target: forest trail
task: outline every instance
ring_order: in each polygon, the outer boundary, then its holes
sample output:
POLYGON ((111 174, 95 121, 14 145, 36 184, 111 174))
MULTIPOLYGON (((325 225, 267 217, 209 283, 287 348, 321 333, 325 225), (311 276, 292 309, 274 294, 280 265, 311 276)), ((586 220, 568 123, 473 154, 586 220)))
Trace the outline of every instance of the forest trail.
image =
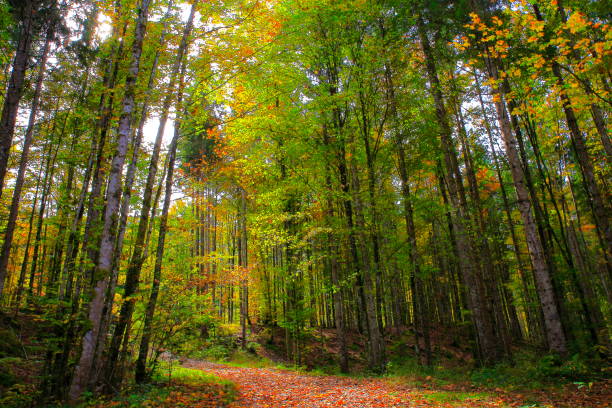
POLYGON ((183 366, 202 370, 233 382, 237 385, 239 397, 230 407, 235 408, 273 408, 290 407, 313 408, 341 408, 408 407, 412 408, 429 407, 472 407, 477 408, 509 406, 497 398, 475 394, 474 397, 466 397, 466 393, 458 393, 456 399, 446 391, 440 391, 412 388, 405 385, 393 384, 380 378, 352 378, 333 376, 310 375, 287 370, 268 368, 246 368, 195 360, 186 360, 183 366))

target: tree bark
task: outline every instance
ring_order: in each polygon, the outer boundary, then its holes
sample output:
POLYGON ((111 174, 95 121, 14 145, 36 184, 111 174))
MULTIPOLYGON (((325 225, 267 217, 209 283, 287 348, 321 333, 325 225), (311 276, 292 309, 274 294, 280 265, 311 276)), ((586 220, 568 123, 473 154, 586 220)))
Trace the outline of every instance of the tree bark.
MULTIPOLYGON (((552 71, 556 79, 562 106, 571 138, 572 144, 581 172, 585 189, 587 193, 588 201, 593 213, 594 221, 608 268, 608 270, 612 270, 612 229, 610 225, 609 199, 601 192, 596 180, 594 167, 587 147, 586 140, 579 126, 570 97, 568 96, 560 65, 554 58, 551 63, 552 71)), ((543 18, 537 5, 532 5, 536 16, 539 21, 543 21, 543 18)), ((608 147, 610 143, 608 138, 607 142, 602 140, 605 147, 608 147)))
POLYGON ((517 264, 517 271, 521 279, 526 304, 525 308, 528 329, 526 333, 528 337, 534 339, 538 338, 539 321, 537 315, 538 313, 530 306, 532 302, 532 291, 529 290, 529 284, 527 276, 525 276, 525 270, 527 267, 524 262, 521 253, 511 209, 507 190, 502 175, 501 167, 496 149, 491 127, 482 94, 482 91, 478 77, 478 73, 474 70, 474 76, 479 102, 483 116, 483 120, 490 146, 498 182, 500 183, 500 189, 513 246, 513 250, 517 264), (536 332, 534 337, 532 331, 536 332))
MULTIPOLYGON (((504 94, 501 86, 494 90, 496 96, 494 103, 497 112, 500 129, 504 142, 517 196, 517 203, 523 222, 526 239, 532 262, 537 289, 544 318, 545 330, 549 347, 552 351, 563 355, 567 354, 567 344, 556 297, 553 286, 549 267, 531 210, 532 205, 529 197, 529 193, 526 185, 525 176, 518 150, 518 142, 511 129, 508 113, 503 103, 504 94)), ((487 68, 492 79, 498 80, 497 70, 491 60, 486 58, 487 68)))
POLYGON ((45 175, 43 183, 43 188, 41 196, 39 212, 37 218, 37 224, 30 270, 29 283, 28 287, 29 295, 32 295, 34 286, 35 275, 38 267, 39 253, 40 244, 42 240, 44 218, 46 207, 48 203, 48 197, 50 193, 55 167, 55 163, 60 143, 55 146, 55 150, 53 150, 54 146, 52 143, 49 143, 49 150, 47 154, 47 161, 45 169, 45 175))
MULTIPOLYGON (((161 282, 161 273, 165 240, 167 229, 167 222, 169 209, 171 201, 174 168, 181 121, 177 114, 174 125, 174 135, 170 145, 165 189, 165 196, 161 215, 153 278, 153 284, 151 292, 145 312, 145 321, 136 364, 135 377, 137 383, 141 383, 145 381, 147 376, 146 367, 146 362, 153 330, 152 324, 161 282)), ((179 90, 177 109, 179 113, 180 102, 182 98, 181 94, 182 90, 179 90)))
POLYGON ((373 281, 373 275, 372 266, 370 260, 370 251, 368 251, 366 235, 365 219, 363 211, 363 205, 358 194, 360 190, 358 177, 355 166, 351 162, 351 175, 353 188, 351 189, 356 231, 355 236, 358 247, 358 255, 359 267, 362 279, 365 307, 364 306, 368 333, 368 365, 371 370, 376 373, 383 373, 386 369, 385 342, 379 326, 379 320, 377 314, 375 285, 373 281))
POLYGON ((45 75, 48 56, 51 42, 54 35, 54 30, 51 26, 47 32, 45 43, 41 57, 39 62, 40 66, 37 76, 35 90, 33 97, 28 123, 24 139, 21 157, 19 165, 17 177, 14 188, 8 221, 5 229, 3 246, 0 252, 0 298, 2 297, 4 285, 7 273, 7 268, 19 209, 19 205, 21 198, 21 193, 25 177, 26 169, 29 159, 29 151, 33 141, 34 129, 36 122, 43 82, 45 75))
MULTIPOLYGON (((339 270, 337 258, 339 255, 337 245, 334 243, 335 239, 331 232, 327 238, 328 242, 327 249, 329 258, 327 262, 330 272, 332 284, 332 298, 334 309, 334 320, 340 346, 340 369, 342 373, 348 373, 349 369, 349 361, 346 334, 346 326, 343 302, 343 289, 339 277, 339 270)), ((330 223, 333 216, 333 204, 331 196, 327 196, 327 216, 330 223)), ((326 166, 326 175, 327 185, 331 187, 331 167, 328 163, 326 166)), ((326 147, 329 146, 329 136, 325 124, 323 130, 323 142, 326 147)))
POLYGON ((14 300, 15 314, 18 313, 21 303, 27 270, 31 240, 34 222, 34 217, 36 213, 36 208, 39 195, 43 165, 42 162, 38 173, 35 192, 29 219, 27 239, 21 266, 20 274, 14 300))
POLYGON ((28 63, 32 41, 36 0, 24 0, 21 10, 21 27, 8 88, 5 95, 4 103, 2 113, 0 117, 0 197, 2 196, 4 181, 6 175, 10 151, 12 144, 19 105, 23 92, 24 78, 28 63))
POLYGON ((448 186, 449 197, 452 203, 453 213, 451 217, 457 248, 457 254, 461 272, 467 288, 469 306, 472 311, 474 323, 481 352, 481 360, 487 364, 500 360, 501 355, 499 345, 494 333, 491 316, 488 315, 479 271, 471 257, 474 253, 474 245, 470 236, 469 225, 470 215, 466 203, 462 179, 460 174, 451 131, 438 77, 433 52, 430 45, 423 19, 419 17, 417 21, 417 26, 422 48, 425 55, 425 62, 430 84, 430 92, 434 99, 437 121, 440 127, 440 136, 447 174, 445 178, 448 186))
MULTIPOLYGON (((173 67, 167 93, 162 105, 158 129, 149 166, 148 173, 144 190, 142 207, 131 260, 126 276, 123 296, 124 300, 110 346, 107 373, 107 379, 112 385, 115 381, 111 378, 117 359, 124 332, 131 319, 136 299, 134 295, 138 288, 141 270, 145 259, 144 254, 154 187, 165 126, 168 118, 170 105, 174 96, 173 90, 187 46, 188 40, 193 24, 197 2, 194 0, 173 67)), ((118 260, 125 230, 125 224, 120 226, 115 256, 114 269, 118 268, 118 260)), ((134 178, 135 164, 128 169, 128 178, 125 183, 131 187, 134 178)), ((141 127, 136 138, 142 139, 141 127)), ((136 141, 135 148, 139 146, 139 140, 136 141)), ((113 296, 112 292, 109 297, 113 296)))
POLYGON ((146 29, 148 11, 151 0, 141 0, 139 7, 132 49, 131 61, 125 84, 125 91, 122 103, 122 112, 119 120, 116 151, 112 161, 107 191, 107 200, 98 261, 96 267, 94 291, 93 298, 89 305, 88 318, 91 324, 90 330, 84 335, 81 355, 74 374, 70 388, 69 395, 69 401, 77 401, 88 385, 92 371, 101 321, 107 284, 112 269, 115 232, 118 216, 117 212, 119 205, 122 187, 122 172, 128 145, 128 141, 131 131, 131 120, 135 102, 136 82, 139 73, 143 42, 146 29))

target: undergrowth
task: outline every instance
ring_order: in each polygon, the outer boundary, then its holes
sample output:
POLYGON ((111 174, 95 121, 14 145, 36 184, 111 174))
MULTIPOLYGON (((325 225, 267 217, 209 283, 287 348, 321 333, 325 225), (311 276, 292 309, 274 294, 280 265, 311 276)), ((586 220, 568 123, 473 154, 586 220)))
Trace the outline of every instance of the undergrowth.
POLYGON ((465 366, 451 367, 434 364, 430 367, 419 365, 416 358, 412 357, 393 358, 388 364, 386 377, 393 379, 399 379, 417 385, 428 384, 442 385, 466 383, 476 387, 499 388, 510 390, 521 390, 551 388, 557 388, 567 384, 574 384, 580 387, 588 386, 594 381, 609 378, 609 374, 604 371, 597 365, 576 355, 561 364, 552 354, 539 357, 532 353, 523 352, 515 354, 513 362, 501 363, 491 367, 481 367, 465 366))
POLYGON ((91 399, 81 404, 79 408, 93 407, 97 408, 118 407, 134 408, 143 407, 191 407, 195 408, 222 407, 228 406, 236 397, 237 392, 234 384, 230 381, 199 370, 182 367, 176 363, 170 363, 165 366, 160 367, 154 374, 150 383, 142 385, 136 385, 127 388, 120 394, 110 399, 91 399))

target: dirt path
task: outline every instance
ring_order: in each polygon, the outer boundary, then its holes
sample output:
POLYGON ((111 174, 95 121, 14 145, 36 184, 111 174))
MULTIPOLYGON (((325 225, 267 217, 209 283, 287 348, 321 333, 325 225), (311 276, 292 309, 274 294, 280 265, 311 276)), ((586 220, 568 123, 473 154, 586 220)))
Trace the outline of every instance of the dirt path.
POLYGON ((359 379, 329 376, 320 376, 308 375, 291 371, 266 368, 244 368, 193 360, 188 360, 182 365, 186 367, 200 369, 232 381, 238 386, 239 398, 231 407, 238 408, 249 408, 253 407, 264 408, 297 407, 306 408, 338 408, 409 407, 413 408, 426 407, 464 407, 485 408, 510 406, 493 396, 471 395, 464 393, 452 393, 411 388, 404 386, 392 384, 381 379, 359 379))

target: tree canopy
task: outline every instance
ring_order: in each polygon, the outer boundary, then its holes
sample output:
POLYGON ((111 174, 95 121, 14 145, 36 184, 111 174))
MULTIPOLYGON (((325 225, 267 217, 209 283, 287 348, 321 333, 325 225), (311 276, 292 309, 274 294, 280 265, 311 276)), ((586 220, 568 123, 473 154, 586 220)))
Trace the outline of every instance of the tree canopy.
POLYGON ((109 394, 131 381, 147 382, 165 349, 188 354, 188 344, 217 337, 229 327, 242 349, 258 338, 278 339, 285 360, 308 366, 311 334, 328 329, 338 348, 332 363, 345 373, 363 368, 382 375, 398 352, 389 340, 401 332, 412 336, 400 345, 422 366, 431 366, 444 357, 440 339, 457 339, 475 366, 494 366, 528 350, 549 355, 559 364, 578 359, 595 368, 609 364, 612 290, 612 238, 610 194, 612 145, 610 138, 612 39, 606 2, 578 0, 442 1, 416 0, 173 0, 6 0, 0 3, 0 77, 2 84, 0 130, 0 229, 3 244, 0 256, 0 306, 6 315, 35 315, 48 325, 39 399, 78 402, 86 393, 109 394), (350 345, 357 335, 366 347, 355 354, 350 345))

